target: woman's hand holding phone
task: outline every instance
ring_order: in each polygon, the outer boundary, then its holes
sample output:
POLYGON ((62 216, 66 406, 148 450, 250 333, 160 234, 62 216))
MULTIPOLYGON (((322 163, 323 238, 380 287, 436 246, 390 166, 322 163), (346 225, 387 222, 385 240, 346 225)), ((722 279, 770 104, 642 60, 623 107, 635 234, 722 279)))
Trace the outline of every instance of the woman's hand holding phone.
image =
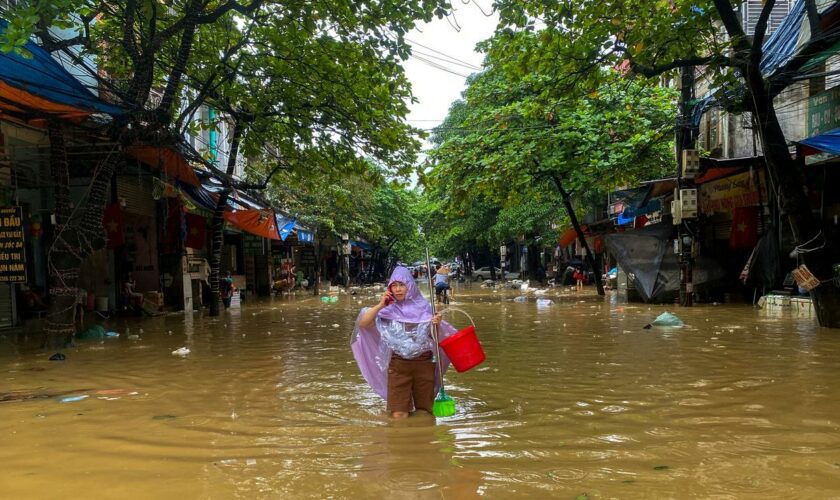
POLYGON ((395 299, 392 292, 391 293, 390 285, 387 290, 382 296, 381 300, 380 301, 380 306, 383 307, 387 306, 395 302, 395 299))

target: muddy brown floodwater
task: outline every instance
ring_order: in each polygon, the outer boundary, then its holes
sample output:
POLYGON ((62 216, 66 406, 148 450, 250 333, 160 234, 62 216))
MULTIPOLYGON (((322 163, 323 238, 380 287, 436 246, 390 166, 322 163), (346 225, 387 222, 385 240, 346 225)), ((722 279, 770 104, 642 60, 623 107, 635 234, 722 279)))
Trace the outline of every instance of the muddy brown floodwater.
MULTIPOLYGON (((472 315, 489 359, 470 373, 447 373, 448 392, 457 401, 458 413, 449 419, 414 417, 399 423, 383 417, 384 403, 366 387, 352 358, 348 341, 360 305, 375 301, 366 290, 332 304, 302 297, 247 304, 214 320, 198 314, 112 321, 107 327, 122 334, 116 339, 79 342, 63 362, 49 362, 34 338, 7 333, 0 336, 0 402, 0 454, 0 490, 4 498, 513 498, 826 498, 840 494, 840 331, 816 328, 813 320, 771 316, 743 305, 704 305, 692 309, 617 303, 614 297, 548 292, 556 304, 541 308, 532 298, 523 303, 512 301, 519 292, 474 288, 457 293, 457 304, 472 315), (641 328, 668 308, 686 321, 682 329, 641 328), (183 346, 192 351, 183 358, 171 353, 183 346)), ((454 324, 464 326, 463 315, 453 315, 454 324)))

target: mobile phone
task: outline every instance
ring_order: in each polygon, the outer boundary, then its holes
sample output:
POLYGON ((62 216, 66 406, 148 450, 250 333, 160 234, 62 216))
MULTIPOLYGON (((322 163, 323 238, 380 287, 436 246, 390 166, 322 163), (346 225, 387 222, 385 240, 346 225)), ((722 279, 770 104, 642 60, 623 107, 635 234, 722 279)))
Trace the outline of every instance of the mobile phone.
POLYGON ((390 285, 389 285, 387 290, 389 294, 389 295, 385 300, 385 304, 386 306, 391 304, 395 302, 395 300, 393 296, 390 285))

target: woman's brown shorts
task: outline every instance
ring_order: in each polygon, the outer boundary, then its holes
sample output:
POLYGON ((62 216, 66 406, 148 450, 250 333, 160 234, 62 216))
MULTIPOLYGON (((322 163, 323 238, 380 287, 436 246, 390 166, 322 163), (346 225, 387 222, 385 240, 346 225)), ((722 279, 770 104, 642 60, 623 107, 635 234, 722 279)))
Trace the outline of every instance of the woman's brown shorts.
POLYGON ((388 379, 387 408, 388 412, 410 412, 414 409, 419 410, 424 410, 431 413, 434 400, 435 370, 435 365, 432 361, 432 352, 427 352, 414 359, 405 359, 393 354, 388 367, 388 379))

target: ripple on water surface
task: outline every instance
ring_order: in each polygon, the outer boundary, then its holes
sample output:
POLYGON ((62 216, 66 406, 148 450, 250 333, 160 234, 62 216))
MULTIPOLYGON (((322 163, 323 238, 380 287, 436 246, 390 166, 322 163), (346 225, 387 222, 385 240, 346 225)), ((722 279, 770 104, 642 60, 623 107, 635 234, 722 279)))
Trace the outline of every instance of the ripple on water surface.
POLYGON ((67 491, 95 490, 108 497, 128 497, 141 490, 151 497, 377 498, 407 496, 422 498, 532 498, 540 496, 639 497, 827 497, 840 490, 838 399, 830 382, 840 377, 840 339, 794 318, 764 318, 761 312, 742 306, 703 306, 675 311, 688 325, 682 330, 641 329, 666 307, 621 303, 554 289, 545 292, 555 305, 539 309, 535 301, 513 302, 519 291, 475 288, 457 290, 459 305, 474 317, 488 360, 474 371, 446 374, 447 391, 456 401, 458 414, 446 419, 414 417, 399 423, 383 417, 384 403, 364 383, 349 352, 350 331, 361 303, 374 303, 373 288, 330 304, 304 297, 247 304, 213 319, 199 314, 112 320, 108 327, 123 334, 119 339, 80 343, 63 363, 48 362, 33 339, 0 334, 0 387, 14 402, 0 403, 0 459, 4 464, 4 494, 15 498, 36 496, 46 482, 60 482, 67 491), (89 395, 87 399, 59 404, 61 395, 89 395), (184 358, 170 353, 183 346, 191 350, 184 358))

